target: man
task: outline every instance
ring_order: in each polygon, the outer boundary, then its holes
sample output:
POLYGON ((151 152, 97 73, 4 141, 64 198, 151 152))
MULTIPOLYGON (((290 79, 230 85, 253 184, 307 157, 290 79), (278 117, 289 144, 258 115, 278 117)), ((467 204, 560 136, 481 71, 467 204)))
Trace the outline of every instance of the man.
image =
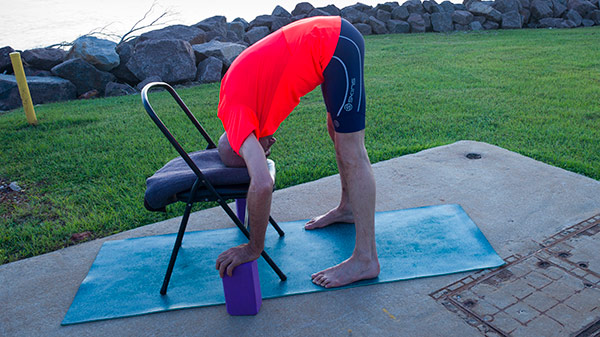
POLYGON ((374 227, 375 183, 369 159, 364 145, 365 125, 365 98, 363 73, 364 41, 360 33, 348 22, 338 17, 315 17, 297 21, 271 34, 244 51, 233 63, 222 81, 218 114, 226 130, 219 142, 219 153, 224 163, 230 166, 247 166, 251 180, 247 198, 247 203, 251 232, 250 243, 231 248, 219 255, 216 264, 221 276, 230 275, 237 265, 257 259, 264 248, 264 239, 269 217, 273 185, 266 163, 266 157, 275 141, 272 135, 283 121, 299 103, 301 97, 320 85, 328 112, 328 132, 334 143, 342 190, 340 205, 329 212, 309 221, 304 227, 309 230, 324 227, 337 222, 354 222, 356 230, 355 248, 351 257, 337 265, 311 275, 313 283, 328 288, 341 286, 364 279, 377 277, 380 270, 376 249, 374 227))

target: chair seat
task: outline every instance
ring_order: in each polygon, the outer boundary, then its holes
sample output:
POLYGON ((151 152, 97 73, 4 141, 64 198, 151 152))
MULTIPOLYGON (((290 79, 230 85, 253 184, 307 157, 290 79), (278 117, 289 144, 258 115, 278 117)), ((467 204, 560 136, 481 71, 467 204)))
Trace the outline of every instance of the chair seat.
MULTIPOLYGON (((182 157, 177 157, 169 162, 146 180, 145 204, 149 210, 159 210, 171 203, 178 201, 188 201, 189 193, 197 177, 196 175, 182 157)), ((245 197, 250 181, 247 168, 243 167, 237 168, 225 166, 220 159, 217 149, 208 149, 188 154, 192 160, 198 167, 205 177, 222 196, 227 199, 245 197)), ((195 201, 216 200, 207 188, 201 185, 198 189, 195 201)), ((267 161, 271 177, 275 180, 275 163, 269 159, 267 161)))

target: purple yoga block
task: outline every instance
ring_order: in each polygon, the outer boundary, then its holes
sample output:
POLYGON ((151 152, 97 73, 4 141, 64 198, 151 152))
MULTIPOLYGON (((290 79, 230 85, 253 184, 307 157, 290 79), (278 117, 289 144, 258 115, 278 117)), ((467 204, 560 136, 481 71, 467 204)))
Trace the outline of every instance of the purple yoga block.
POLYGON ((226 303, 226 308, 228 313, 235 316, 246 315, 256 315, 259 311, 262 303, 262 299, 258 272, 257 261, 255 260, 236 266, 230 278, 226 273, 222 279, 226 303))

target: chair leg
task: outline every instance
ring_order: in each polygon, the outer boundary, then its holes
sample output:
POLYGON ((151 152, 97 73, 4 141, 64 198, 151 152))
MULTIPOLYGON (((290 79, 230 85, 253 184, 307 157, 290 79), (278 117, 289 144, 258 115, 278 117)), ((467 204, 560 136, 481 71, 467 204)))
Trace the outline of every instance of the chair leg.
POLYGON ((240 221, 241 221, 243 225, 245 222, 246 203, 246 199, 244 198, 240 198, 242 199, 236 199, 236 206, 237 216, 240 221))
POLYGON ((182 241, 189 218, 190 212, 193 204, 189 203, 186 206, 182 220, 175 243, 170 259, 169 263, 163 282, 160 292, 161 295, 166 295, 167 289, 171 276, 178 253, 180 246, 181 248, 182 241))
POLYGON ((284 232, 270 215, 269 217, 269 221, 271 224, 275 229, 278 233, 280 237, 282 237, 286 234, 284 232))

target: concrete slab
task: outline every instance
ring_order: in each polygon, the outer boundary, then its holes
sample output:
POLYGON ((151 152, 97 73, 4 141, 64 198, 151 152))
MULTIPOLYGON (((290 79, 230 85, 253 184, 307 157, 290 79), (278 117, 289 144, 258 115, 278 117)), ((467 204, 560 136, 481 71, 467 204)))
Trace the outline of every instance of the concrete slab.
MULTIPOLYGON (((291 336, 307 335, 358 336, 385 335, 410 336, 460 336, 503 335, 489 329, 461 311, 453 310, 430 295, 465 278, 474 279, 482 274, 466 273, 266 300, 256 317, 232 317, 227 314, 224 306, 192 309, 62 327, 60 323, 103 242, 109 240, 176 232, 180 220, 176 218, 0 267, 0 336, 66 336, 143 335, 147 336, 204 335, 291 336)), ((545 240, 578 223, 600 213, 600 182, 531 159, 486 143, 463 141, 374 164, 377 187, 377 211, 450 203, 460 203, 503 258, 532 256, 539 253, 545 240), (481 159, 467 159, 469 153, 481 154, 481 159)), ((590 281, 583 295, 563 297, 543 312, 534 311, 540 319, 518 321, 515 315, 523 316, 531 306, 519 309, 516 305, 543 306, 543 296, 525 300, 539 289, 555 284, 568 287, 577 282, 571 273, 564 277, 565 270, 548 271, 527 277, 534 265, 514 264, 513 274, 524 276, 509 288, 485 288, 485 283, 473 290, 473 296, 490 292, 515 292, 517 297, 501 311, 493 296, 481 298, 479 312, 495 314, 496 323, 521 335, 532 336, 539 329, 556 326, 550 333, 574 333, 583 323, 596 322, 600 317, 594 297, 599 290, 594 238, 590 235, 567 242, 571 255, 560 258, 563 263, 586 261, 584 278, 590 281), (545 285, 537 284, 546 278, 545 285)), ((277 191, 273 199, 272 215, 280 221, 306 219, 335 207, 340 194, 339 177, 331 176, 312 182, 277 191)), ((201 230, 233 226, 219 209, 210 209, 192 214, 189 230, 201 230)), ((557 298, 565 287, 549 287, 546 292, 555 289, 557 298)))

